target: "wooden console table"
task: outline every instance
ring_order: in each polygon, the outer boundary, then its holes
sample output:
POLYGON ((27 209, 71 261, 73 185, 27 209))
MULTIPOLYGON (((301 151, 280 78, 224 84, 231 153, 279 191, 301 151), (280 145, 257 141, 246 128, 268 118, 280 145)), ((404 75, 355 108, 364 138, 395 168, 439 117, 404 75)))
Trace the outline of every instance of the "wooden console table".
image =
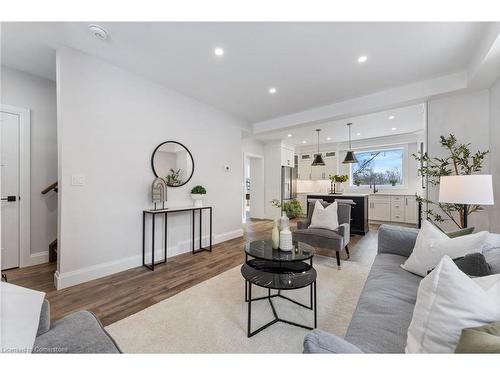
POLYGON ((190 211, 192 215, 192 253, 195 254, 204 251, 212 252, 212 206, 207 206, 197 207, 192 206, 188 207, 171 208, 161 209, 157 209, 143 210, 142 257, 142 265, 154 272, 155 265, 162 264, 167 262, 168 215, 169 213, 182 212, 186 212, 190 211), (164 259, 155 263, 155 217, 158 215, 164 215, 164 259), (146 235, 146 216, 151 214, 152 220, 152 259, 151 264, 147 264, 145 259, 146 235), (210 222, 209 247, 202 247, 202 226, 203 210, 209 210, 210 222), (199 249, 195 251, 195 212, 199 211, 199 249))

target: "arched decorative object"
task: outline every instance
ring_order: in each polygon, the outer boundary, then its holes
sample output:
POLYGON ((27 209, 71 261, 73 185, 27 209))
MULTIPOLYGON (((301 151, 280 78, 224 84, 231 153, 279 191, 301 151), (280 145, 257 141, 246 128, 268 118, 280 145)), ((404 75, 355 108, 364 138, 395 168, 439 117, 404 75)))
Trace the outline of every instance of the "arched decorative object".
POLYGON ((153 180, 152 187, 152 202, 156 204, 157 203, 162 203, 166 201, 167 201, 167 185, 166 181, 162 178, 158 177, 153 180))

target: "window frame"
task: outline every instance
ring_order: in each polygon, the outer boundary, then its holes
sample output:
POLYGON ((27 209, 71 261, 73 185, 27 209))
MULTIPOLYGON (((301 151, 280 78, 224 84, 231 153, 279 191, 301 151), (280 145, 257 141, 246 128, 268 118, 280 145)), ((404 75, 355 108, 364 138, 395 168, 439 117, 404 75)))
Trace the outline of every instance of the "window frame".
MULTIPOLYGON (((359 148, 353 148, 354 153, 361 152, 373 152, 395 150, 403 150, 402 163, 402 173, 403 183, 398 185, 392 186, 391 184, 385 185, 378 185, 376 186, 385 189, 393 189, 400 190, 408 188, 408 164, 409 160, 408 149, 408 144, 407 143, 403 144, 394 144, 383 146, 370 146, 359 148)), ((352 177, 353 173, 353 165, 355 164, 350 164, 349 169, 349 189, 363 189, 365 190, 370 188, 370 185, 355 185, 352 177)))

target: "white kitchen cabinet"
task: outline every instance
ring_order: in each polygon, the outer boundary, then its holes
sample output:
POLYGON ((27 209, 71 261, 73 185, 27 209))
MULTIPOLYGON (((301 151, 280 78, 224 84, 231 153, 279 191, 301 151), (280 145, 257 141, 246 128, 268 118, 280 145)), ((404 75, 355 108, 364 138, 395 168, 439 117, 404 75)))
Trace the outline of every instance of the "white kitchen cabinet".
POLYGON ((404 198, 405 218, 405 222, 407 223, 416 224, 418 221, 418 204, 416 198, 416 196, 405 196, 404 198))
POLYGON ((337 159, 334 157, 325 157, 324 162, 325 160, 325 168, 326 178, 324 179, 328 179, 329 177, 329 175, 333 175, 337 174, 337 159))
POLYGON ((290 148, 286 147, 282 147, 281 150, 281 165, 284 166, 290 167, 294 167, 294 150, 290 148))
POLYGON ((369 199, 369 219, 377 221, 391 221, 391 201, 390 196, 371 196, 369 199))
POLYGON ((307 158, 303 158, 306 156, 300 154, 299 158, 298 167, 298 179, 303 180, 310 180, 311 178, 311 172, 312 166, 311 168, 312 159, 307 158))
POLYGON ((384 221, 398 223, 417 224, 417 204, 415 196, 399 195, 371 195, 369 199, 369 220, 374 221, 384 221))

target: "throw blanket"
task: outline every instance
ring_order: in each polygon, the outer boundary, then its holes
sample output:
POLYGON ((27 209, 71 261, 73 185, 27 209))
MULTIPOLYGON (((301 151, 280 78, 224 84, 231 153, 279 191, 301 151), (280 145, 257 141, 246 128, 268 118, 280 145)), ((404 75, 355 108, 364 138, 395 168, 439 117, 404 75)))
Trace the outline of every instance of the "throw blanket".
POLYGON ((38 328, 42 303, 44 299, 45 293, 25 288, 4 282, 0 282, 0 353, 31 353, 32 351, 38 328))

